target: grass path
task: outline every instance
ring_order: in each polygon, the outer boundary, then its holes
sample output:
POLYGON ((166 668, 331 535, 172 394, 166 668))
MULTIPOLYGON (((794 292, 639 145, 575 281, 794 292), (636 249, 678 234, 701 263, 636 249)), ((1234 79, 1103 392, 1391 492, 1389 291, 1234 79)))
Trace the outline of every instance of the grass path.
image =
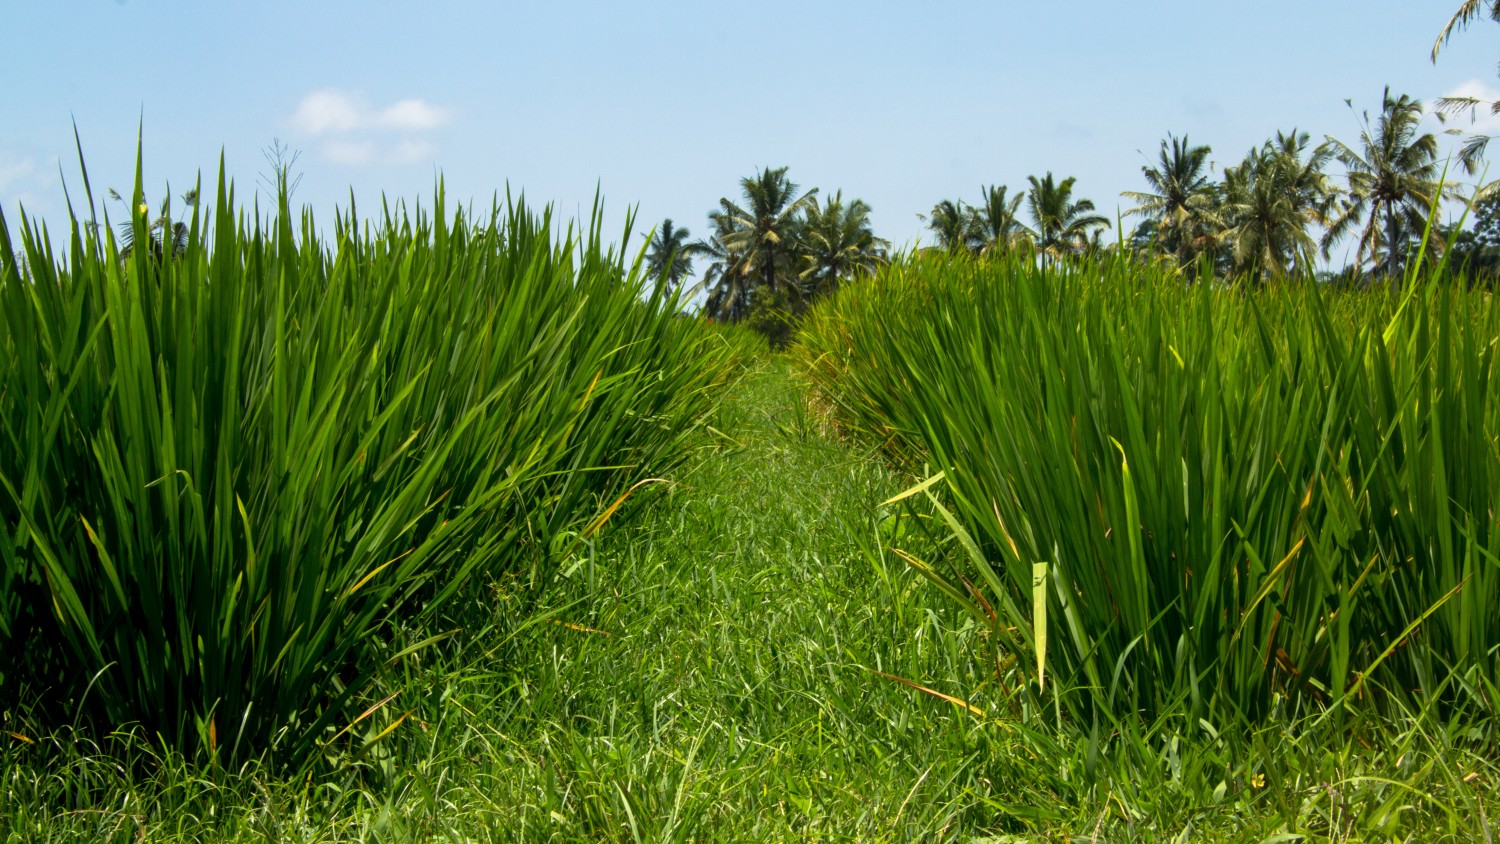
POLYGON ((547 655, 526 683, 533 731, 526 745, 541 748, 557 779, 533 816, 559 837, 637 840, 926 840, 952 832, 982 784, 974 780, 969 717, 951 705, 870 673, 877 670, 955 691, 972 664, 949 625, 960 622, 902 567, 884 571, 865 551, 878 545, 876 505, 902 486, 879 462, 832 440, 817 428, 783 362, 774 360, 750 375, 730 398, 715 427, 723 434, 713 451, 629 524, 605 536, 592 559, 576 566, 570 591, 593 597, 588 614, 561 614, 571 625, 548 626, 525 651, 547 655))

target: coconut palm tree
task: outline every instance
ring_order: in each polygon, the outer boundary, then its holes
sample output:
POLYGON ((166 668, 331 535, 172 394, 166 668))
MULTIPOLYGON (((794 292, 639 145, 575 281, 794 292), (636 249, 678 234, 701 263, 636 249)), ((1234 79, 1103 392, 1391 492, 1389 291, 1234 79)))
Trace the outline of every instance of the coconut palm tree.
POLYGON ((1142 166, 1142 173, 1151 190, 1144 192, 1125 191, 1122 195, 1136 202, 1136 206, 1126 211, 1125 215, 1140 215, 1155 222, 1160 246, 1177 258, 1179 265, 1188 266, 1203 243, 1203 236, 1213 209, 1213 195, 1207 160, 1212 148, 1206 146, 1191 146, 1187 136, 1177 138, 1170 135, 1162 142, 1157 166, 1142 166))
POLYGON ((1242 163, 1225 170, 1224 200, 1220 210, 1224 226, 1219 235, 1228 250, 1232 269, 1241 277, 1259 279, 1265 275, 1284 276, 1295 266, 1307 264, 1307 257, 1316 247, 1316 242, 1308 232, 1309 216, 1295 192, 1290 189, 1300 162, 1284 157, 1269 143, 1250 151, 1242 163))
POLYGON ((924 219, 928 228, 936 235, 938 248, 953 254, 979 251, 983 244, 983 237, 980 221, 975 211, 963 202, 945 199, 938 202, 924 219))
POLYGON ((796 240, 801 215, 818 191, 814 188, 799 194, 799 186, 786 177, 787 167, 762 169, 755 176, 741 179, 744 206, 721 199, 721 212, 727 219, 730 229, 722 235, 725 247, 743 258, 746 272, 757 274, 759 282, 773 294, 778 291, 779 281, 795 277, 796 240))
POLYGON ((1028 209, 1033 220, 1039 248, 1046 259, 1079 253, 1088 245, 1090 230, 1107 227, 1109 223, 1105 217, 1094 213, 1095 207, 1092 201, 1085 199, 1073 200, 1073 191, 1077 178, 1069 177, 1058 183, 1049 171, 1044 178, 1028 177, 1031 186, 1026 196, 1028 209))
POLYGON ((646 259, 646 270, 648 277, 664 281, 668 286, 668 290, 675 290, 692 271, 692 254, 688 243, 689 231, 684 227, 675 227, 671 218, 667 218, 657 230, 649 243, 646 259))
POLYGON ((1331 245, 1361 224, 1356 260, 1361 262, 1385 251, 1384 271, 1391 277, 1392 285, 1399 288, 1399 272, 1404 239, 1427 228, 1427 214, 1439 192, 1438 143, 1434 133, 1420 133, 1422 103, 1404 94, 1394 98, 1386 87, 1381 112, 1373 128, 1367 114, 1361 116, 1362 130, 1357 149, 1329 136, 1327 147, 1347 170, 1349 202, 1330 223, 1322 244, 1326 255, 1331 245))
POLYGON ((1325 171, 1332 153, 1324 146, 1311 148, 1308 133, 1294 130, 1278 135, 1250 152, 1240 165, 1226 169, 1223 196, 1216 219, 1222 227, 1217 238, 1228 249, 1231 268, 1242 276, 1258 278, 1267 273, 1280 277, 1298 266, 1309 266, 1316 243, 1308 228, 1327 224, 1338 194, 1325 171))
POLYGON ((800 240, 804 268, 800 276, 806 297, 831 292, 845 279, 862 272, 870 272, 886 261, 890 242, 874 236, 869 219, 870 208, 863 200, 855 199, 845 204, 840 190, 821 207, 815 196, 807 207, 800 240))
POLYGON ((1021 192, 1007 198, 1008 186, 981 187, 982 204, 973 211, 979 235, 983 243, 981 251, 986 254, 1006 254, 1013 250, 1030 244, 1034 233, 1018 220, 1017 212, 1025 197, 1021 192))
POLYGON ((749 265, 743 254, 730 246, 726 240, 734 234, 734 220, 723 211, 709 213, 709 220, 714 232, 710 237, 688 244, 686 249, 689 256, 701 256, 710 261, 699 284, 709 292, 703 312, 714 319, 735 323, 748 315, 755 279, 749 272, 749 265))

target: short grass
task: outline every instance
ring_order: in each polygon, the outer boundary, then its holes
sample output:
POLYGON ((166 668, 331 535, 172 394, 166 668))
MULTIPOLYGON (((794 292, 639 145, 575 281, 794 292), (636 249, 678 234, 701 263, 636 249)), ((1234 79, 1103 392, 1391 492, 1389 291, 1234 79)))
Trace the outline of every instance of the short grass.
POLYGON ((827 436, 781 359, 754 368, 728 397, 691 466, 667 483, 644 488, 615 525, 564 567, 546 608, 515 625, 505 584, 491 584, 454 612, 469 628, 461 644, 402 664, 400 675, 383 680, 398 697, 372 719, 371 736, 408 717, 331 776, 292 781, 250 766, 234 772, 203 770, 155 753, 144 736, 36 735, 16 712, 0 725, 0 841, 764 841, 1487 840, 1500 813, 1495 764, 1468 750, 1468 736, 1428 735, 1415 727, 1375 724, 1216 737, 1140 735, 1081 742, 1047 730, 1045 715, 1023 722, 973 713, 1000 711, 1003 693, 980 676, 981 631, 924 580, 880 551, 897 528, 878 503, 909 484, 874 457, 827 436))

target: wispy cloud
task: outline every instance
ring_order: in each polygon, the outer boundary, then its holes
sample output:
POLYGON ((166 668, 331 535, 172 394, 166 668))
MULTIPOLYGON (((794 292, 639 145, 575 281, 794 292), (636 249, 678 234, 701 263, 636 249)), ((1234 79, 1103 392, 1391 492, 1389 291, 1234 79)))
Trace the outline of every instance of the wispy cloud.
POLYGON ((435 146, 430 142, 423 140, 403 140, 395 145, 391 153, 395 160, 405 162, 414 162, 430 160, 435 152, 435 146))
POLYGON ((294 131, 307 137, 321 139, 321 154, 329 161, 340 165, 358 166, 376 163, 407 163, 430 160, 437 147, 423 135, 444 126, 452 118, 449 110, 424 99, 410 98, 375 107, 359 94, 329 88, 314 91, 303 97, 288 122, 294 131))
POLYGON ((342 132, 358 129, 364 121, 364 109, 350 96, 334 90, 323 90, 311 93, 304 97, 291 119, 293 128, 306 134, 316 136, 334 132, 342 132))
POLYGON ((372 141, 355 141, 331 139, 323 143, 322 150, 324 157, 336 164, 359 166, 374 162, 379 156, 376 144, 372 141))
POLYGON ((0 154, 0 194, 7 193, 12 186, 32 176, 36 169, 35 163, 31 159, 16 157, 6 154, 0 154))
POLYGON ((56 210, 56 203, 52 201, 58 178, 55 159, 51 167, 45 167, 34 155, 11 149, 0 148, 0 206, 7 210, 14 210, 17 206, 24 207, 29 213, 47 215, 56 210))
POLYGON ((376 124, 385 127, 412 130, 428 130, 436 128, 446 123, 448 119, 447 110, 420 99, 405 99, 397 102, 379 112, 375 117, 376 124))

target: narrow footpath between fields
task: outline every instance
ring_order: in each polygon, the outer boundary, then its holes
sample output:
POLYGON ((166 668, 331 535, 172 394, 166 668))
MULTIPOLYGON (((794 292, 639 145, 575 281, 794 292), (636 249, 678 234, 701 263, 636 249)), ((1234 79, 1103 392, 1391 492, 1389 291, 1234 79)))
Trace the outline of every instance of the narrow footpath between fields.
POLYGON ((973 717, 943 701, 881 676, 876 671, 957 693, 974 685, 967 623, 897 559, 881 563, 878 504, 903 486, 879 459, 836 440, 809 410, 802 390, 782 360, 773 359, 746 376, 713 423, 703 457, 629 523, 605 535, 590 566, 582 561, 570 578, 580 597, 594 594, 591 613, 569 612, 545 634, 547 661, 534 666, 527 707, 537 720, 536 736, 523 740, 532 782, 511 782, 524 794, 541 779, 550 793, 542 820, 550 834, 610 837, 623 826, 638 840, 935 840, 955 832, 986 785, 975 757, 973 717))

